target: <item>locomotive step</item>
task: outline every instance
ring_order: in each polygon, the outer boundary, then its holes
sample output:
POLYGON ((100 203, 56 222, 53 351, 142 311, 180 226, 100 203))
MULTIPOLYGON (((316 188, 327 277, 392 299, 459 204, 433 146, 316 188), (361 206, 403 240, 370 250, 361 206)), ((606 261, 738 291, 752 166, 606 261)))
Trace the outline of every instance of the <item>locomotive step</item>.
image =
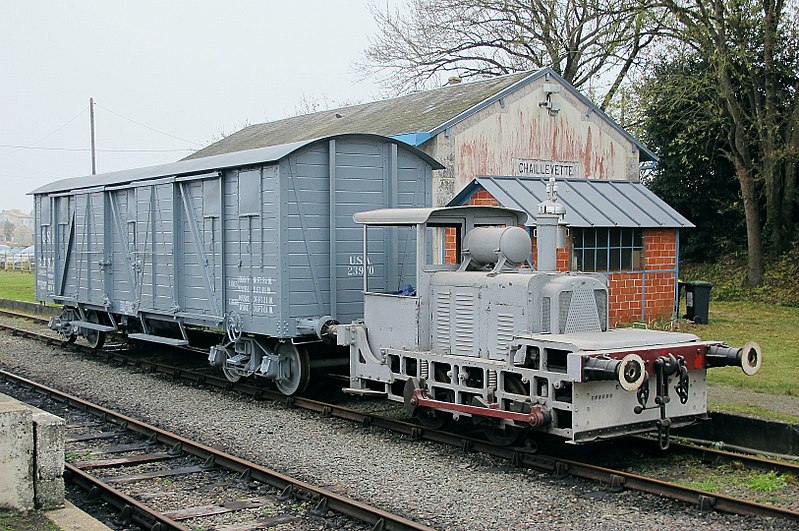
POLYGON ((170 345, 173 346, 184 346, 189 344, 189 340, 160 336, 151 334, 139 333, 132 333, 127 336, 132 339, 134 339, 170 345))
POLYGON ((115 332, 116 328, 113 326, 105 325, 88 321, 77 320, 69 322, 71 325, 80 327, 86 329, 93 330, 101 332, 115 332))

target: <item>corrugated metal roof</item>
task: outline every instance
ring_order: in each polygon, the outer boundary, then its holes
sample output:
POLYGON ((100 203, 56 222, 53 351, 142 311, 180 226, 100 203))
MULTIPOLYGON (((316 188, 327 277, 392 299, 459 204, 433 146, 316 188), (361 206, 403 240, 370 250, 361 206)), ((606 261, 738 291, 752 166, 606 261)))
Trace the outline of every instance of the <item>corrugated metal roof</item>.
MULTIPOLYGON (((694 225, 638 181, 611 180, 559 179, 558 183, 558 199, 566 208, 566 222, 575 227, 629 227, 652 228, 677 228, 694 227, 694 225)), ((533 224, 539 203, 546 198, 546 178, 538 178, 503 176, 482 176, 475 179, 450 201, 449 205, 460 205, 465 203, 471 195, 481 187, 493 196, 502 206, 524 210, 529 216, 528 224, 533 224)))
MULTIPOLYGON (((219 170, 278 161, 293 152, 310 144, 353 135, 342 134, 279 145, 228 153, 153 166, 87 176, 64 179, 43 186, 29 193, 31 194, 53 193, 78 189, 126 184, 131 182, 173 176, 199 174, 214 170, 219 170)), ((435 169, 443 169, 442 165, 425 153, 418 149, 403 143, 403 148, 411 151, 425 160, 435 169)), ((389 142, 397 143, 397 140, 377 135, 363 134, 358 136, 382 139, 389 142)))
POLYGON ((548 76, 559 82, 594 113, 598 114, 640 151, 640 161, 656 161, 657 157, 585 96, 549 67, 533 72, 526 72, 502 76, 480 81, 460 83, 389 99, 308 114, 250 126, 206 147, 191 155, 187 159, 290 142, 340 133, 352 133, 361 132, 400 137, 404 141, 423 142, 522 87, 543 77, 548 76))

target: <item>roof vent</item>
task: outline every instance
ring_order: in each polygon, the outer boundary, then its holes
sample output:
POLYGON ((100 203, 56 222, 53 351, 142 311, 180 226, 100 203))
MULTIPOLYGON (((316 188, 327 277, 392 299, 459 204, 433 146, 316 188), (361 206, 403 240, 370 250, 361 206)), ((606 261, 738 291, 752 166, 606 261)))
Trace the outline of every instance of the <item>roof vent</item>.
POLYGON ((448 78, 447 86, 448 85, 455 85, 461 83, 462 79, 461 77, 457 76, 453 76, 448 78))

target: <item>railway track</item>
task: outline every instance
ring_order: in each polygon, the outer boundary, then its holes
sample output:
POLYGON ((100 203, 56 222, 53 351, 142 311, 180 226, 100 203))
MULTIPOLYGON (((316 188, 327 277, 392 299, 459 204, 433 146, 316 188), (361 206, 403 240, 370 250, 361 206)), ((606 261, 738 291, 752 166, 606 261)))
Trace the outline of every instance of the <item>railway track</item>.
POLYGON ((317 527, 322 523, 335 528, 343 523, 336 519, 331 524, 329 516, 335 513, 366 524, 364 528, 392 530, 430 530, 427 526, 310 484, 129 417, 6 371, 0 370, 0 380, 39 394, 18 398, 67 418, 65 478, 90 492, 91 496, 109 502, 120 510, 120 520, 151 530, 214 528, 224 529, 212 521, 217 515, 246 511, 245 521, 236 523, 240 529, 255 529, 289 523, 303 527, 317 527), (223 490, 223 498, 189 507, 174 507, 166 511, 157 509, 143 499, 169 500, 177 496, 176 491, 191 485, 195 496, 207 498, 207 494, 196 490, 199 483, 215 493, 223 490), (122 486, 134 484, 138 497, 122 486), (295 500, 300 503, 286 504, 285 500, 295 500))
MULTIPOLYGON (((326 416, 338 417, 362 424, 376 426, 417 439, 424 439, 458 447, 466 451, 480 452, 509 460, 516 465, 550 473, 561 477, 569 475, 604 482, 611 491, 630 489, 678 500, 706 510, 714 510, 736 514, 783 518, 799 522, 799 512, 783 507, 760 503, 665 480, 642 473, 622 469, 623 467, 577 457, 576 452, 558 451, 549 456, 527 448, 508 448, 498 447, 479 439, 461 434, 424 429, 418 425, 334 404, 301 397, 288 398, 277 392, 246 384, 233 384, 223 378, 195 371, 130 357, 119 351, 93 351, 78 344, 70 347, 119 364, 126 364, 186 381, 247 394, 257 399, 270 400, 292 407, 302 408, 326 416)), ((706 463, 735 462, 737 467, 743 466, 779 474, 784 477, 799 478, 799 467, 793 464, 707 448, 699 448, 677 443, 672 445, 670 455, 677 452, 692 456, 698 462, 706 463)), ((5 327, 13 333, 39 339, 54 345, 61 345, 60 341, 52 337, 12 327, 5 327)), ((640 439, 636 444, 645 449, 652 442, 640 439)))

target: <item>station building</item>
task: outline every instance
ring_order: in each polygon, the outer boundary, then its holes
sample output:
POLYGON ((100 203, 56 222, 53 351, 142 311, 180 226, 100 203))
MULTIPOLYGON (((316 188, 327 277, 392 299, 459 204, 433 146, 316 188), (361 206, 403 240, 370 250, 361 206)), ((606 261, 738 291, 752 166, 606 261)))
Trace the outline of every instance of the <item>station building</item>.
POLYGON ((544 193, 545 181, 553 175, 558 181, 570 229, 567 247, 560 250, 559 269, 608 273, 612 324, 669 319, 675 310, 679 255, 679 229, 694 226, 640 183, 640 165, 656 162, 656 156, 585 96, 550 68, 465 83, 453 79, 444 87, 379 101, 350 106, 249 126, 190 155, 194 158, 306 140, 341 133, 372 133, 394 137, 420 149, 442 163, 445 169, 434 171, 432 186, 433 205, 486 204, 520 208, 532 216, 544 193))

